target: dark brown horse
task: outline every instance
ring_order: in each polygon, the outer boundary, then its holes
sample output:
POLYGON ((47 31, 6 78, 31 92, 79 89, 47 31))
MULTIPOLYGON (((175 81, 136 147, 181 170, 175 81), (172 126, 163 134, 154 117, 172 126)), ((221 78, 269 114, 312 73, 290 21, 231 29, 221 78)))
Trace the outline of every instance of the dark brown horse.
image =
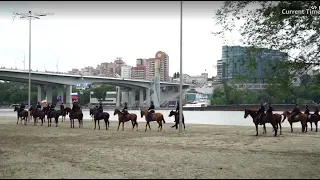
POLYGON ((259 118, 256 110, 246 109, 245 108, 244 114, 244 118, 247 118, 249 114, 252 117, 253 121, 254 125, 255 123, 256 131, 256 136, 258 136, 258 127, 259 123, 263 125, 263 130, 264 128, 263 134, 267 132, 266 131, 265 123, 261 122, 259 121, 261 121, 260 118, 259 118))
POLYGON ((36 125, 37 121, 38 123, 37 119, 38 117, 41 121, 41 126, 42 126, 45 118, 45 114, 42 110, 41 112, 41 109, 38 109, 33 106, 31 106, 29 110, 32 117, 33 117, 34 121, 34 125, 36 125))
POLYGON ((118 115, 118 126, 117 130, 118 132, 121 122, 122 124, 122 131, 124 131, 124 122, 126 122, 131 120, 132 124, 132 130, 133 132, 135 125, 137 128, 137 132, 138 130, 137 115, 133 113, 128 114, 127 117, 124 117, 124 115, 119 109, 115 109, 114 111, 114 115, 118 115))
MULTIPOLYGON (((175 125, 171 126, 172 128, 176 127, 174 128, 178 129, 179 121, 179 113, 175 112, 176 111, 171 110, 169 114, 169 118, 170 117, 174 116, 175 118, 175 125)), ((182 117, 182 121, 184 128, 185 131, 184 115, 182 115, 183 119, 182 117)))
POLYGON ((291 128, 291 132, 293 132, 292 124, 298 122, 300 122, 302 127, 302 132, 308 132, 306 131, 307 127, 307 114, 303 114, 301 113, 297 115, 294 117, 292 117, 293 114, 288 111, 285 111, 281 114, 285 116, 285 118, 281 121, 284 122, 286 118, 287 118, 291 128))
POLYGON ((66 111, 68 111, 70 120, 70 124, 71 124, 70 128, 74 128, 74 119, 78 119, 79 124, 79 128, 83 127, 83 114, 81 110, 79 110, 74 112, 71 110, 70 112, 66 107, 66 111))
POLYGON ((91 116, 93 122, 94 118, 94 112, 98 109, 94 108, 90 108, 89 113, 90 117, 91 116))
POLYGON ((99 114, 98 110, 94 110, 93 112, 94 124, 94 131, 96 128, 96 124, 98 121, 98 126, 100 131, 100 120, 104 120, 105 122, 106 130, 108 130, 109 124, 109 117, 110 117, 109 113, 105 112, 104 112, 101 114, 99 114))
POLYGON ((165 122, 164 117, 162 113, 153 113, 149 112, 146 108, 145 110, 141 110, 141 119, 144 115, 145 117, 145 119, 147 123, 146 122, 146 127, 145 131, 147 131, 147 129, 148 125, 151 132, 150 122, 153 121, 158 121, 156 122, 160 125, 158 127, 158 131, 162 131, 162 120, 164 124, 165 122))
POLYGON ((22 120, 23 120, 25 121, 25 125, 27 125, 28 117, 28 113, 29 115, 28 111, 24 110, 20 111, 20 108, 18 106, 14 106, 14 112, 17 112, 17 125, 19 121, 19 117, 21 119, 20 123, 21 122, 22 125, 22 120))
POLYGON ((272 112, 266 112, 266 114, 265 118, 267 122, 271 124, 273 128, 275 133, 274 136, 277 136, 278 128, 278 124, 277 120, 272 112))
POLYGON ((318 121, 320 120, 320 116, 317 114, 309 114, 308 117, 307 122, 309 122, 311 127, 310 131, 313 131, 313 128, 312 124, 314 123, 316 127, 315 133, 316 132, 318 131, 318 121))
POLYGON ((56 126, 57 128, 58 126, 58 119, 60 115, 60 111, 57 111, 53 109, 51 110, 48 106, 43 108, 45 113, 47 116, 48 123, 48 127, 51 127, 52 119, 53 118, 54 118, 56 126))

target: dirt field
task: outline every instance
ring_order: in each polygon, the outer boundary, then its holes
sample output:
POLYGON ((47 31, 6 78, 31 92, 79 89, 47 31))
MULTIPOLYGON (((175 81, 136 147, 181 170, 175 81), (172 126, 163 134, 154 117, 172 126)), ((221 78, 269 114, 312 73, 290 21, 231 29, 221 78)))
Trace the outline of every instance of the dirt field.
POLYGON ((186 133, 179 135, 175 129, 170 128, 170 124, 165 124, 163 131, 158 133, 156 123, 152 123, 152 131, 144 132, 145 123, 139 123, 139 132, 131 130, 131 124, 127 123, 124 131, 116 131, 116 122, 111 122, 108 132, 102 125, 100 130, 93 130, 93 123, 89 120, 84 121, 84 129, 79 129, 76 121, 74 130, 69 128, 69 119, 58 127, 36 126, 31 125, 16 125, 14 119, 1 117, 0 124, 0 178, 140 178, 267 178, 320 178, 320 133, 310 132, 302 134, 299 129, 294 129, 294 133, 290 133, 288 128, 283 128, 283 136, 273 138, 270 125, 268 125, 268 134, 255 137, 255 127, 192 125, 186 125, 186 133))

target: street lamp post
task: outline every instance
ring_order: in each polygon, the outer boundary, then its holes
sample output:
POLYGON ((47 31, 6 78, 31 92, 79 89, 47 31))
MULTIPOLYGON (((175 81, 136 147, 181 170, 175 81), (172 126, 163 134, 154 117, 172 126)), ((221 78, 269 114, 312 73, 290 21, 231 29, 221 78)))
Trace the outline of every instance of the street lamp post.
POLYGON ((182 106, 183 100, 183 95, 182 91, 183 87, 183 79, 182 62, 182 45, 183 47, 182 40, 182 31, 183 23, 182 25, 183 13, 183 1, 180 1, 180 86, 179 90, 180 94, 179 101, 179 133, 182 133, 182 127, 183 111, 183 104, 182 106))
MULTIPOLYGON (((27 13, 23 13, 13 12, 13 22, 16 16, 20 16, 20 19, 23 20, 29 20, 29 69, 28 88, 28 105, 30 108, 31 102, 31 20, 40 19, 40 15, 41 16, 53 15, 53 13, 33 13, 30 11, 27 13)), ((30 114, 29 115, 30 117, 30 114)))

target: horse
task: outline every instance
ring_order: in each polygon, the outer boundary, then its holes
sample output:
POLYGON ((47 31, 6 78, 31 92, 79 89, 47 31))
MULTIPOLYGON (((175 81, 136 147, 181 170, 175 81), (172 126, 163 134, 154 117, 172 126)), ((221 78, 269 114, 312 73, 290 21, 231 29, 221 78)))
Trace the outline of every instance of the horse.
POLYGON ((282 124, 284 122, 286 118, 287 118, 291 128, 291 132, 293 132, 292 124, 297 122, 301 122, 302 130, 302 132, 306 132, 307 126, 307 114, 298 113, 300 114, 298 114, 294 117, 292 117, 292 113, 289 112, 289 111, 285 111, 281 114, 285 116, 286 117, 282 120, 282 124))
POLYGON ((266 112, 266 114, 265 118, 267 121, 267 122, 271 124, 273 128, 275 133, 274 136, 277 136, 278 128, 278 123, 276 118, 275 118, 273 113, 271 112, 266 112))
MULTIPOLYGON (((309 114, 308 117, 307 122, 309 122, 311 127, 310 131, 313 131, 312 123, 314 123, 316 127, 316 131, 315 132, 319 131, 318 130, 318 121, 320 120, 320 116, 317 114, 309 114)), ((307 132, 307 129, 306 130, 307 132)))
MULTIPOLYGON (((258 127, 259 123, 262 123, 264 131, 263 134, 266 134, 267 133, 265 123, 269 123, 271 122, 267 120, 269 119, 265 119, 268 121, 263 122, 259 122, 261 121, 258 117, 257 111, 256 110, 246 109, 245 110, 244 118, 248 118, 247 117, 249 114, 252 118, 256 128, 256 136, 258 136, 258 127)), ((275 113, 274 115, 273 113, 273 117, 277 124, 279 124, 280 130, 280 135, 282 135, 282 128, 281 123, 282 115, 280 114, 275 113)), ((275 129, 276 128, 273 128, 273 132, 275 129)), ((263 117, 266 118, 266 117, 267 116, 263 117)))
POLYGON ((51 127, 52 118, 56 119, 55 120, 56 127, 58 127, 58 119, 61 113, 60 110, 57 111, 53 109, 54 110, 47 111, 48 126, 49 127, 51 127))
POLYGON ((94 113, 96 109, 97 108, 90 108, 89 113, 90 117, 91 116, 93 122, 94 118, 94 113))
POLYGON ((19 121, 19 118, 21 118, 21 121, 20 121, 22 125, 22 119, 26 120, 25 121, 25 125, 27 125, 28 117, 28 113, 29 115, 28 111, 24 110, 20 111, 20 108, 18 106, 14 106, 14 112, 17 112, 17 125, 19 121))
POLYGON ((62 123, 64 121, 67 114, 64 107, 63 109, 60 107, 61 108, 57 111, 59 112, 59 117, 60 115, 62 119, 62 123))
POLYGON ((144 109, 146 110, 141 110, 141 119, 144 115, 145 117, 146 122, 147 120, 146 127, 145 131, 147 131, 147 127, 148 125, 151 132, 150 122, 153 121, 157 121, 158 125, 159 123, 158 130, 158 131, 162 131, 162 120, 164 124, 165 122, 164 117, 162 113, 153 113, 151 114, 148 110, 144 109), (150 117, 151 115, 151 119, 150 117))
POLYGON ((70 123, 71 124, 70 128, 74 128, 74 119, 78 119, 79 124, 79 128, 83 127, 83 114, 81 110, 75 111, 75 112, 71 110, 70 112, 69 110, 67 111, 71 113, 69 113, 70 123))
MULTIPOLYGON (((169 117, 172 117, 174 114, 175 118, 175 125, 171 126, 172 128, 176 127, 176 129, 178 129, 179 121, 179 113, 175 112, 176 111, 171 110, 169 114, 169 117)), ((183 119, 182 117, 182 121, 184 128, 185 131, 184 115, 182 115, 183 119)))
POLYGON ((96 128, 96 122, 98 122, 98 126, 100 131, 100 120, 104 120, 105 121, 106 129, 107 130, 108 130, 109 124, 109 117, 110 117, 109 113, 105 112, 103 112, 100 116, 98 110, 94 110, 93 112, 94 124, 94 131, 96 128))
POLYGON ((131 119, 132 125, 132 130, 133 132, 135 125, 137 128, 136 127, 137 131, 138 131, 137 115, 133 113, 128 114, 126 118, 124 118, 124 114, 118 109, 115 109, 114 111, 114 115, 116 115, 117 113, 118 117, 118 123, 119 121, 117 130, 118 132, 121 122, 122 124, 122 131, 124 131, 124 122, 130 121, 131 119))
POLYGON ((31 106, 29 110, 31 112, 31 116, 34 118, 34 124, 35 126, 37 122, 37 118, 39 118, 41 121, 41 126, 42 126, 44 121, 45 115, 45 113, 39 109, 39 110, 33 106, 31 106))

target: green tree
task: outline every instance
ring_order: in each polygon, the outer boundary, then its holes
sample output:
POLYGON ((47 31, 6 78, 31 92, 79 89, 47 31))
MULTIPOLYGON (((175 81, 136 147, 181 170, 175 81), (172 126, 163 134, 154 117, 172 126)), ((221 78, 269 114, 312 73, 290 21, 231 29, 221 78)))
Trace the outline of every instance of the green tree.
POLYGON ((237 30, 241 33, 244 44, 254 47, 260 47, 280 50, 293 55, 293 51, 299 49, 298 55, 290 56, 290 62, 283 62, 283 67, 290 70, 292 77, 319 64, 320 50, 320 44, 318 43, 320 40, 320 16, 308 15, 290 14, 283 12, 283 9, 292 10, 306 10, 313 6, 319 7, 320 3, 319 1, 225 1, 222 7, 216 11, 216 24, 221 27, 221 30, 214 32, 213 34, 220 36, 227 42, 229 41, 226 37, 226 32, 233 32, 237 30), (237 22, 241 22, 242 19, 243 24, 238 28, 235 23, 237 22), (251 8, 253 4, 256 8, 251 8))

